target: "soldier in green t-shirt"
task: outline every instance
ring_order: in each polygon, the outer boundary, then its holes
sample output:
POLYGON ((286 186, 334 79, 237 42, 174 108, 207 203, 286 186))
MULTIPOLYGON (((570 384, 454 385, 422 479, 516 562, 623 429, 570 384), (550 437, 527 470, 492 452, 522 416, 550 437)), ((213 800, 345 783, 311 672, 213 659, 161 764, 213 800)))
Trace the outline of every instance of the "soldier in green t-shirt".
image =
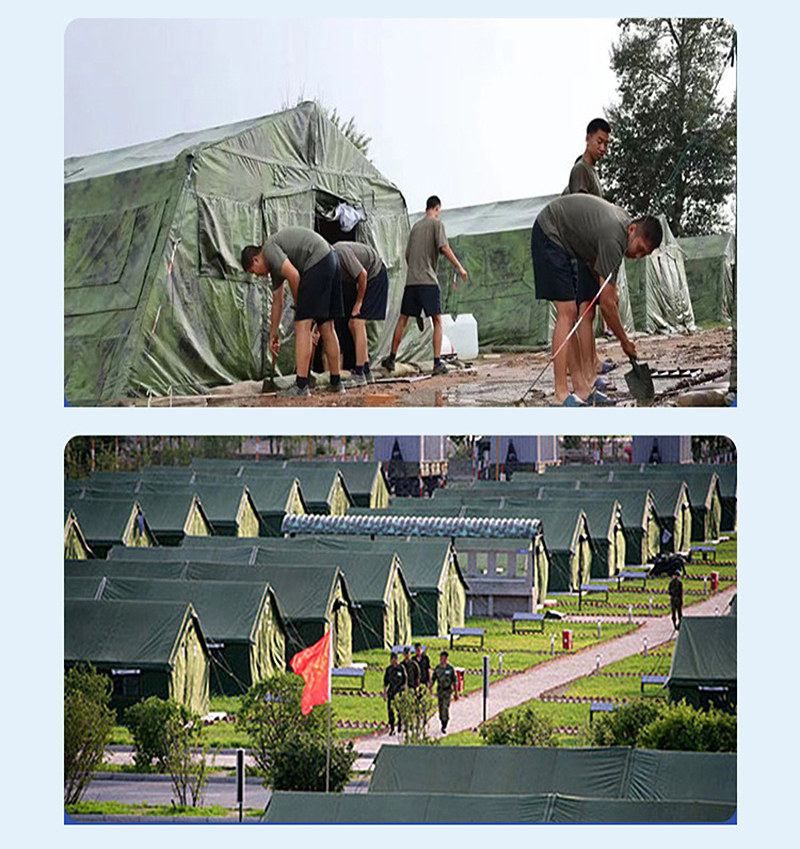
POLYGON ((437 684, 437 698, 442 734, 446 733, 447 726, 449 719, 449 708, 451 699, 456 692, 457 678, 454 667, 448 663, 449 654, 446 650, 440 653, 440 663, 433 669, 430 689, 433 690, 433 684, 437 684))
POLYGON ((245 272, 271 277, 273 293, 270 326, 270 351, 276 358, 280 350, 279 328, 284 306, 284 280, 288 283, 294 303, 295 356, 296 384, 281 394, 303 397, 310 396, 309 374, 312 351, 312 326, 316 324, 322 340, 330 374, 330 391, 340 393, 344 391, 340 375, 340 347, 333 320, 344 315, 340 266, 336 253, 324 238, 312 230, 302 227, 287 227, 271 235, 262 246, 247 245, 242 251, 241 262, 245 272))

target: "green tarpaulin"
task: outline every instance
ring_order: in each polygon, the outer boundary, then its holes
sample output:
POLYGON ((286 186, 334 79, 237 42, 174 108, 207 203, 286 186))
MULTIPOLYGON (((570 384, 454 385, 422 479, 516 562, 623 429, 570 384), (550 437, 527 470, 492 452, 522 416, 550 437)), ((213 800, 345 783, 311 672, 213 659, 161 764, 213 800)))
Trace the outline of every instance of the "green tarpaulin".
POLYGON ((695 318, 698 323, 715 323, 730 322, 735 310, 735 301, 733 285, 733 268, 735 264, 735 241, 732 234, 722 234, 679 238, 678 243, 684 254, 684 266, 695 318))
POLYGON ((266 823, 395 823, 400 824, 429 823, 446 824, 475 823, 716 823, 728 821, 736 811, 736 805, 710 802, 597 799, 556 794, 521 795, 473 794, 428 794, 411 792, 354 794, 327 794, 277 791, 271 797, 262 820, 266 823))
MULTIPOLYGON (((268 336, 271 295, 268 279, 245 274, 239 264, 241 249, 287 226, 298 225, 321 231, 331 242, 350 237, 377 248, 389 271, 390 291, 387 320, 369 324, 371 358, 376 361, 388 352, 402 297, 405 273, 404 255, 409 229, 407 211, 402 194, 333 124, 315 103, 305 102, 285 112, 111 151, 67 159, 64 164, 64 395, 71 405, 114 403, 131 396, 204 393, 209 387, 246 380, 260 380, 269 374, 268 336), (331 219, 340 201, 363 211, 364 219, 347 235, 331 219)), ((293 373, 291 296, 286 298, 279 371, 293 373)), ((407 335, 399 352, 402 360, 430 351, 430 328, 422 335, 414 328, 407 335)))
POLYGON ((696 707, 705 706, 712 703, 727 709, 734 709, 737 702, 737 617, 720 615, 711 617, 683 617, 680 628, 667 683, 670 699, 676 701, 683 699, 696 707))
POLYGON ((88 545, 97 557, 104 557, 109 549, 115 545, 123 545, 131 547, 149 547, 156 544, 155 537, 150 529, 140 504, 131 498, 94 497, 87 495, 75 495, 68 492, 65 495, 65 507, 73 512, 78 522, 88 545))
MULTIPOLYGON (((89 662, 97 669, 111 675, 114 686, 111 705, 118 711, 139 700, 154 695, 164 699, 170 698, 201 714, 209 709, 209 655, 198 617, 192 605, 181 602, 103 601, 64 599, 64 662, 67 667, 89 662)), ((97 561, 79 561, 87 564, 97 561)))
POLYGON ((397 792, 495 794, 527 794, 554 793, 596 798, 650 800, 676 800, 736 803, 736 754, 722 753, 670 752, 628 748, 559 748, 480 746, 438 747, 412 746, 383 746, 377 755, 369 792, 397 792))

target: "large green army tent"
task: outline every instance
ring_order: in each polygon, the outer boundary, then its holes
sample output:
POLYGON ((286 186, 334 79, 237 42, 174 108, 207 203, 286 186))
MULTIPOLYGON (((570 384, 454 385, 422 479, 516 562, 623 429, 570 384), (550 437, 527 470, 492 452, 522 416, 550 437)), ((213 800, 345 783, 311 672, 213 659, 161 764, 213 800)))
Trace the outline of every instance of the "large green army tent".
POLYGON ((555 793, 583 797, 640 800, 674 800, 736 803, 736 753, 722 753, 663 751, 623 747, 561 748, 517 746, 459 746, 437 747, 413 746, 383 746, 378 753, 368 792, 394 792, 493 794, 526 794, 555 793))
MULTIPOLYGON (((125 148, 66 160, 64 206, 64 280, 65 398, 73 405, 112 403, 131 396, 201 393, 211 386, 264 378, 269 372, 269 314, 271 299, 268 279, 245 274, 239 264, 240 250, 290 224, 316 229, 330 241, 352 238, 377 248, 389 271, 390 293, 387 321, 370 325, 371 356, 376 361, 388 351, 404 285, 408 216, 403 195, 334 125, 317 104, 306 102, 284 112, 125 148), (334 218, 342 201, 364 215, 351 232, 345 233, 334 218)), ((399 355, 407 360, 429 348, 430 328, 423 335, 413 329, 405 339, 399 355)), ((283 373, 293 372, 293 345, 283 343, 278 366, 283 373)), ((289 297, 282 324, 284 340, 293 332, 289 297)))
POLYGON ((290 460, 285 462, 287 469, 298 470, 308 466, 328 466, 335 465, 341 474, 346 488, 355 506, 379 509, 386 507, 389 503, 390 493, 388 481, 382 465, 376 462, 356 461, 343 462, 296 460, 290 460))
POLYGON ((638 332, 674 334, 693 332, 696 326, 684 265, 684 255, 665 218, 662 214, 660 220, 664 235, 661 246, 644 259, 624 259, 635 328, 638 332))
MULTIPOLYGON (((443 312, 455 315, 469 313, 474 314, 478 327, 479 347, 496 349, 539 348, 551 345, 555 314, 549 301, 536 300, 531 255, 531 233, 535 218, 556 195, 494 202, 468 207, 442 209, 440 219, 445 225, 449 243, 469 274, 467 282, 454 281, 452 265, 442 260, 439 265, 439 280, 443 312)), ((634 332, 623 266, 619 281, 620 317, 628 332, 634 332)), ((422 217, 422 212, 411 216, 412 223, 422 217)))
POLYGON ((77 495, 65 492, 65 508, 73 512, 77 519, 87 544, 97 557, 104 557, 110 548, 115 545, 121 545, 133 547, 148 547, 156 545, 156 540, 149 526, 140 504, 133 498, 94 497, 84 494, 77 495))
POLYGON ((98 670, 111 676, 113 684, 112 707, 119 711, 135 702, 153 695, 181 703, 198 714, 206 713, 209 703, 209 654, 198 617, 192 605, 181 602, 106 601, 64 599, 64 661, 67 668, 81 664, 91 664, 98 670))
POLYGON ((735 237, 729 233, 720 234, 679 238, 678 243, 684 254, 684 266, 695 319, 699 323, 713 323, 730 322, 736 309, 733 281, 733 270, 736 259, 735 237))
POLYGON ((236 559, 228 552, 218 552, 210 548, 193 556, 184 547, 152 550, 145 555, 141 549, 128 560, 124 550, 111 551, 109 560, 65 561, 65 574, 69 577, 91 574, 103 576, 154 579, 216 581, 239 581, 269 584, 275 594, 280 614, 286 629, 286 654, 287 662, 298 651, 311 645, 322 637, 329 627, 333 627, 334 659, 335 665, 348 665, 352 659, 352 603, 344 575, 337 567, 322 565, 312 567, 255 565, 249 561, 251 553, 247 547, 238 548, 244 559, 236 559))
POLYGON ((77 518, 73 510, 65 508, 64 512, 65 516, 64 531, 64 555, 65 559, 86 559, 94 555, 93 554, 86 541, 77 518))
POLYGON ((272 589, 264 583, 236 581, 167 580, 124 577, 104 578, 73 578, 65 580, 65 598, 89 598, 115 601, 177 601, 191 603, 199 617, 210 655, 210 688, 213 693, 225 695, 240 695, 253 684, 286 669, 285 649, 286 641, 285 630, 272 589), (86 581, 94 581, 94 593, 86 581))
POLYGON ((733 816, 737 807, 733 803, 665 800, 600 799, 556 794, 516 795, 400 792, 355 794, 325 794, 305 792, 276 791, 270 798, 262 819, 266 823, 382 823, 415 824, 427 823, 450 824, 473 823, 664 823, 725 822, 733 816))
POLYGON ((734 711, 737 703, 737 616, 714 616, 710 617, 683 617, 669 673, 667 685, 671 702, 684 700, 696 707, 705 707, 711 704, 734 711))

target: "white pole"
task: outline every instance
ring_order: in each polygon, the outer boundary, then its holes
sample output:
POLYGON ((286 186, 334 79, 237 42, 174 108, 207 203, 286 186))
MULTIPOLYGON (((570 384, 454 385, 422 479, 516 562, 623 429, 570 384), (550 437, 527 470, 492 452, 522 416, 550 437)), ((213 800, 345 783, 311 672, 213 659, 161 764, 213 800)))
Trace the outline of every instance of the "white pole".
POLYGON ((330 760, 331 738, 331 712, 332 690, 332 663, 333 657, 332 634, 332 625, 330 625, 328 635, 328 653, 329 657, 328 670, 328 700, 327 723, 327 741, 326 764, 326 783, 325 792, 328 793, 330 784, 330 760))

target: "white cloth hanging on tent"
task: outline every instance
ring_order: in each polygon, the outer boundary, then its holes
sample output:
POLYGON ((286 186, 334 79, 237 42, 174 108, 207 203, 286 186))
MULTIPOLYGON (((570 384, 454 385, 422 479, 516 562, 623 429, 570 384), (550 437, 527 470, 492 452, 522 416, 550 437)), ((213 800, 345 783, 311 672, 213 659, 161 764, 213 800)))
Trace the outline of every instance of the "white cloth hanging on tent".
POLYGON ((365 219, 365 215, 362 211, 342 202, 336 208, 334 214, 334 219, 338 224, 341 230, 346 233, 350 232, 360 221, 365 219))

